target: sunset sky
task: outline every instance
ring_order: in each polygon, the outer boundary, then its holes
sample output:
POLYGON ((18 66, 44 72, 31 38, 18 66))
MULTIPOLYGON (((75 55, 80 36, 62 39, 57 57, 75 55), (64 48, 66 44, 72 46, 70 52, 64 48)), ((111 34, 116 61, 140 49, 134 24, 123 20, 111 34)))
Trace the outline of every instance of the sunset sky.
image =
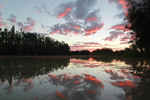
POLYGON ((124 20, 127 13, 127 7, 124 5, 126 4, 125 0, 0 0, 0 28, 6 28, 10 29, 14 24, 17 30, 21 29, 25 31, 35 32, 49 36, 54 39, 61 41, 64 41, 70 45, 72 51, 73 50, 90 50, 90 51, 94 50, 98 48, 104 48, 106 47, 111 48, 114 50, 119 50, 129 46, 128 42, 132 36, 130 36, 129 31, 124 31, 124 28, 128 21, 124 20))

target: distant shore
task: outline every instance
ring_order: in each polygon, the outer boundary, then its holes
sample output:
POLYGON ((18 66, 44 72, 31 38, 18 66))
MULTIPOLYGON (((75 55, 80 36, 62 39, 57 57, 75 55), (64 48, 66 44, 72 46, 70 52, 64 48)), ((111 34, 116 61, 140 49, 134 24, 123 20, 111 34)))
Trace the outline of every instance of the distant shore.
POLYGON ((26 56, 22 55, 24 56, 18 55, 20 56, 10 55, 0 55, 0 58, 46 58, 50 59, 61 58, 72 58, 76 57, 74 58, 81 57, 94 57, 92 56, 96 57, 100 57, 97 55, 53 55, 47 56, 43 55, 39 56, 27 56, 29 55, 26 56))
POLYGON ((37 58, 50 59, 57 59, 61 58, 59 59, 66 58, 86 58, 95 57, 110 58, 135 58, 139 59, 148 58, 146 57, 134 57, 130 56, 132 57, 128 56, 129 57, 124 56, 112 55, 47 55, 49 56, 45 55, 36 56, 38 55, 35 56, 31 55, 24 56, 26 55, 0 55, 0 59, 7 58, 5 59, 10 58, 32 58, 37 59, 35 58, 39 59, 37 58))

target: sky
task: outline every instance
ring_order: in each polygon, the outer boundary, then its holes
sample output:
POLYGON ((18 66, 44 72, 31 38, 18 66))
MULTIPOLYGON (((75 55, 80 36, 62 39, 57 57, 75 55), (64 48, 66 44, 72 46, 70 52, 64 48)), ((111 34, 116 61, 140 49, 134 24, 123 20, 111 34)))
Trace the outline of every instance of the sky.
POLYGON ((80 50, 87 50, 92 51, 96 49, 107 48, 111 48, 115 51, 117 50, 121 50, 129 46, 128 42, 134 37, 129 34, 131 30, 124 30, 126 24, 128 24, 127 20, 125 20, 125 16, 127 16, 127 9, 125 0, 0 0, 0 28, 5 29, 3 28, 7 28, 9 29, 14 25, 17 31, 18 30, 23 29, 21 30, 28 32, 34 32, 38 33, 43 34, 52 38, 59 41, 64 41, 69 44, 71 51, 80 50))

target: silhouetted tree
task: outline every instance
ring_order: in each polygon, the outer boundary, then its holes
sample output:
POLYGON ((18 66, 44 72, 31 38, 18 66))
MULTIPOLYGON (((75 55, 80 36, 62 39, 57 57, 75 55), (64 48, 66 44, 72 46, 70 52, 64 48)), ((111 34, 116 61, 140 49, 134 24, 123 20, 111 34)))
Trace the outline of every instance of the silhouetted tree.
POLYGON ((126 26, 126 28, 130 28, 134 33, 136 38, 135 39, 133 43, 135 44, 133 45, 136 45, 141 53, 150 54, 150 40, 149 36, 150 36, 149 34, 150 32, 149 28, 150 24, 150 0, 127 0, 127 6, 129 7, 128 9, 128 13, 127 17, 126 17, 129 23, 130 24, 126 26))
POLYGON ((113 52, 113 50, 109 48, 105 48, 101 49, 98 49, 93 51, 92 53, 94 54, 107 55, 114 53, 113 52))
POLYGON ((15 27, 13 25, 12 28, 10 30, 6 29, 2 30, 1 28, 0 31, 0 55, 64 55, 69 54, 70 50, 70 49, 69 45, 64 42, 60 42, 52 39, 52 38, 37 34, 38 33, 24 32, 21 29, 20 33, 19 31, 15 31, 15 27))
POLYGON ((90 51, 86 50, 83 50, 79 51, 71 51, 70 54, 73 55, 87 55, 91 54, 90 51))

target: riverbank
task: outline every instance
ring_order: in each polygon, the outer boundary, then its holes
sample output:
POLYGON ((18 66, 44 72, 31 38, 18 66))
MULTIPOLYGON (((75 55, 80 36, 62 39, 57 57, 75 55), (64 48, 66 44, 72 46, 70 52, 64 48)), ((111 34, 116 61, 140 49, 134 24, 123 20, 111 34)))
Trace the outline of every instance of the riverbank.
POLYGON ((18 55, 20 56, 14 55, 16 56, 12 55, 0 55, 0 59, 3 59, 7 58, 5 59, 10 58, 8 59, 19 58, 17 59, 21 58, 25 58, 38 59, 56 59, 71 58, 88 58, 86 59, 90 58, 94 58, 92 57, 96 58, 100 58, 113 59, 124 59, 128 58, 133 59, 146 59, 150 60, 150 58, 148 57, 136 57, 130 56, 132 57, 128 56, 124 56, 112 55, 58 55, 44 56, 46 55, 40 56, 22 56, 18 55))

